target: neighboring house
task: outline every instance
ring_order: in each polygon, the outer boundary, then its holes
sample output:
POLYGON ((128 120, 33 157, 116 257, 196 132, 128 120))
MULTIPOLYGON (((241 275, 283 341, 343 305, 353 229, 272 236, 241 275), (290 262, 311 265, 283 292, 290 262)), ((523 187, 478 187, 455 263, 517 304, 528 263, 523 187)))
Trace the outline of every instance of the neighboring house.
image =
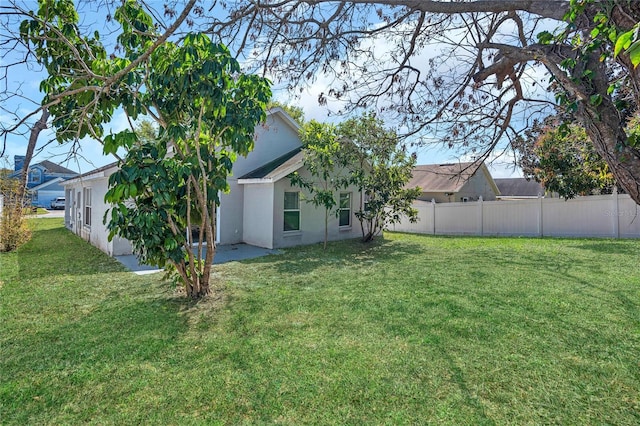
MULTIPOLYGON (((52 200, 58 197, 63 197, 65 193, 62 184, 65 180, 79 175, 78 173, 47 160, 36 164, 30 165, 27 180, 27 191, 30 195, 32 205, 48 208, 52 200)), ((16 155, 14 158, 14 171, 8 175, 8 177, 18 179, 22 177, 22 169, 24 164, 25 156, 16 155)))
POLYGON ((431 201, 432 199, 439 203, 477 201, 481 196, 484 201, 494 201, 500 192, 486 165, 482 162, 466 162, 464 163, 457 163, 422 165, 415 166, 412 172, 412 177, 406 187, 411 188, 420 187, 422 192, 417 200, 431 201))
POLYGON ((534 180, 528 180, 525 178, 499 178, 494 180, 501 194, 496 198, 503 200, 509 200, 528 199, 541 197, 545 195, 545 188, 539 183, 534 180))
MULTIPOLYGON (((230 192, 221 196, 221 202, 217 212, 217 229, 216 242, 221 245, 243 243, 269 248, 287 247, 324 241, 324 210, 303 201, 309 194, 297 187, 291 187, 288 175, 295 171, 307 176, 303 166, 299 125, 280 108, 274 108, 268 114, 266 123, 256 127, 255 148, 247 157, 239 157, 233 165, 233 176, 228 178, 230 192)), ((102 219, 109 207, 104 201, 109 176, 117 170, 117 164, 113 163, 65 182, 67 204, 65 212, 66 227, 110 255, 131 254, 131 244, 126 240, 115 238, 110 242, 106 241, 108 233, 102 219)), ((329 240, 359 237, 360 233, 359 227, 355 225, 356 217, 352 207, 359 205, 361 194, 353 186, 335 195, 340 198, 344 207, 339 217, 331 216, 329 224, 329 240)))

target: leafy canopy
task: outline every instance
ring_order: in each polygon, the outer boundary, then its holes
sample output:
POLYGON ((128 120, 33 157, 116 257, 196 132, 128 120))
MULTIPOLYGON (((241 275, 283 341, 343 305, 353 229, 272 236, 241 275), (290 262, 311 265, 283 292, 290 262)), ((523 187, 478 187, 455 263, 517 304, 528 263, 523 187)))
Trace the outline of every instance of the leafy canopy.
POLYGON ((50 74, 40 87, 46 94, 43 102, 50 110, 57 139, 62 142, 91 136, 103 142, 105 154, 116 154, 121 147, 127 151, 118 171, 111 175, 106 200, 114 206, 105 216, 110 239, 117 235, 131 240, 135 252, 142 261, 161 266, 172 265, 190 297, 199 297, 208 293, 210 269, 215 251, 215 217, 220 193, 228 190, 227 178, 237 155, 246 155, 253 149, 255 125, 265 119, 265 109, 271 96, 270 84, 267 79, 242 73, 239 65, 225 46, 200 33, 190 33, 178 41, 165 40, 156 31, 153 20, 136 1, 127 0, 117 9, 114 16, 121 26, 118 42, 122 49, 122 56, 107 56, 97 33, 92 37, 83 37, 78 28, 78 16, 72 1, 41 0, 39 12, 21 24, 22 36, 34 46, 38 59, 50 74), (139 136, 132 128, 104 136, 104 127, 119 107, 133 120, 144 117, 155 120, 157 127, 144 126, 139 136), (188 231, 194 228, 200 229, 199 242, 194 251, 188 231))
POLYGON ((337 130, 334 125, 313 120, 304 125, 300 131, 300 135, 303 146, 304 160, 303 160, 308 176, 295 172, 290 177, 291 184, 306 189, 309 195, 303 200, 317 207, 323 207, 325 211, 325 220, 324 247, 326 248, 328 237, 328 223, 330 214, 339 215, 338 201, 337 203, 335 192, 350 185, 346 168, 347 164, 339 154, 342 146, 338 140, 337 130))
POLYGON ((518 158, 518 164, 523 170, 525 177, 534 179, 542 184, 546 190, 557 193, 561 196, 568 199, 581 195, 608 193, 612 191, 615 181, 608 168, 607 164, 595 150, 584 129, 576 124, 571 124, 567 126, 560 126, 557 117, 550 117, 541 123, 537 123, 526 133, 526 137, 522 138, 514 144, 518 158))
POLYGON ((371 113, 368 113, 341 123, 338 128, 343 148, 339 154, 349 165, 351 181, 365 195, 365 203, 360 205, 355 214, 361 225, 363 242, 370 241, 388 226, 401 220, 402 216, 407 216, 411 222, 417 221, 417 211, 411 204, 420 194, 420 188, 405 188, 412 175, 416 160, 415 156, 407 154, 405 147, 400 146, 397 135, 394 130, 385 129, 383 121, 371 113))

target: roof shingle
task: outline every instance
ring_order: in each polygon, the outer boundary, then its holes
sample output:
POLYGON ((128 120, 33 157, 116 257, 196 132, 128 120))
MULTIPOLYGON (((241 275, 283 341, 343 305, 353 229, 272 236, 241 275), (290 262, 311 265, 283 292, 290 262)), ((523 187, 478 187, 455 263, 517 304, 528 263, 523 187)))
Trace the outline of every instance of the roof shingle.
POLYGON ((471 176, 475 173, 482 163, 474 162, 465 162, 461 163, 419 165, 414 167, 411 180, 407 183, 406 187, 411 188, 420 187, 423 192, 458 192, 471 176))

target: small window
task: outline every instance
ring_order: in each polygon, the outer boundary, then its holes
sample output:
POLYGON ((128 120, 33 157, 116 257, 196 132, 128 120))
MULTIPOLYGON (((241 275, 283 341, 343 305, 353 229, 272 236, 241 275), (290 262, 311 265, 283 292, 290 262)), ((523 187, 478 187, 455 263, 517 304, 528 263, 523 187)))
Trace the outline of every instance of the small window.
POLYGON ((299 196, 299 192, 284 192, 284 231, 300 231, 300 219, 299 196))
POLYGON ((39 183, 41 174, 39 170, 37 169, 31 169, 31 171, 29 173, 29 182, 32 183, 39 183))
POLYGON ((84 214, 84 222, 85 226, 90 227, 91 227, 91 209, 92 211, 91 202, 91 188, 84 188, 83 191, 84 214))
POLYGON ((341 193, 339 201, 339 227, 346 227, 351 226, 351 193, 341 193))

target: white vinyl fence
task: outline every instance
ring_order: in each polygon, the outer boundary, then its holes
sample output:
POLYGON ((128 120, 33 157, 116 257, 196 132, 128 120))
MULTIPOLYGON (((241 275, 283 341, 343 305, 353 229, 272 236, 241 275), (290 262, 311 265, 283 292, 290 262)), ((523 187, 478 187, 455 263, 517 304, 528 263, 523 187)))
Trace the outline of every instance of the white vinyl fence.
POLYGON ((441 203, 417 201, 413 205, 419 211, 417 223, 410 223, 405 217, 402 222, 391 227, 393 231, 439 235, 529 236, 574 237, 635 238, 640 238, 640 208, 627 194, 615 194, 609 195, 581 197, 567 201, 555 198, 544 198, 521 200, 483 201, 464 203, 441 203))

